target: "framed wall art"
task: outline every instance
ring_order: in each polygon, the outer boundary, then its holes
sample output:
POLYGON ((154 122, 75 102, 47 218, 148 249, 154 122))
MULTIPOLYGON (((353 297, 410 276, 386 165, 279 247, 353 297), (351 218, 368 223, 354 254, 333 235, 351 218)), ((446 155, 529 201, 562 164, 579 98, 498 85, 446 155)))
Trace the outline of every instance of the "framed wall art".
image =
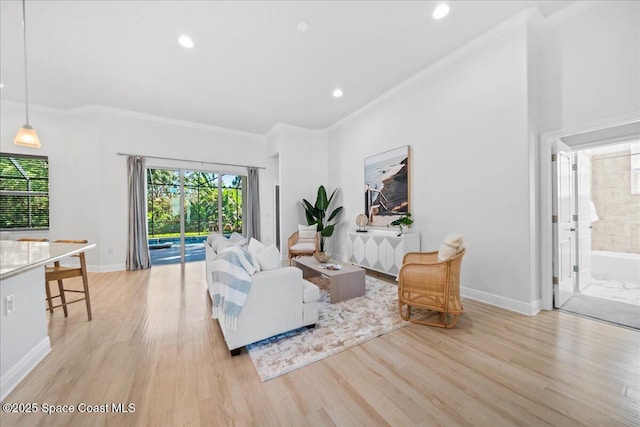
POLYGON ((410 187, 409 177, 410 157, 410 148, 408 145, 365 158, 365 168, 364 172, 365 180, 365 212, 369 219, 369 225, 386 227, 393 221, 409 211, 410 187))

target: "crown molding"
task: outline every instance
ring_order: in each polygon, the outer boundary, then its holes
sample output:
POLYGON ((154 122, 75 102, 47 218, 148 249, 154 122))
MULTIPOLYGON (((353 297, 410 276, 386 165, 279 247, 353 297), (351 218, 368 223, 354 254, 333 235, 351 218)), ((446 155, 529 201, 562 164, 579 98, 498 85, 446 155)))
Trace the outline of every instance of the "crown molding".
POLYGON ((298 132, 305 133, 312 135, 323 135, 327 133, 327 128, 321 129, 311 129, 296 125, 291 124, 284 122, 278 122, 265 134, 268 135, 278 130, 282 130, 286 129, 298 132))
POLYGON ((463 46, 399 84, 385 92, 370 102, 359 108, 348 115, 328 126, 325 130, 330 131, 346 123, 414 83, 435 73, 441 69, 450 65, 506 34, 527 25, 537 31, 542 32, 559 25, 592 8, 605 3, 604 0, 595 0, 591 1, 577 1, 547 18, 544 18, 538 8, 532 8, 524 10, 509 18, 463 46))
POLYGON ((507 34, 515 30, 523 28, 530 20, 531 10, 524 10, 509 18, 476 38, 470 42, 455 50, 445 57, 441 59, 399 84, 385 92, 372 101, 341 119, 327 127, 326 130, 330 131, 347 122, 355 118, 388 98, 393 96, 407 87, 453 64, 468 55, 507 34))
MULTIPOLYGON (((74 116, 96 114, 103 114, 140 120, 144 120, 176 126, 240 136, 264 139, 266 135, 216 126, 161 116, 98 105, 89 105, 75 108, 65 109, 56 108, 30 104, 29 107, 31 111, 74 116)), ((2 104, 8 106, 23 108, 25 104, 7 100, 3 100, 2 104)))
POLYGON ((603 0, 591 0, 589 1, 577 1, 566 7, 560 10, 556 13, 543 20, 542 25, 542 30, 547 30, 562 24, 584 12, 605 3, 603 0))

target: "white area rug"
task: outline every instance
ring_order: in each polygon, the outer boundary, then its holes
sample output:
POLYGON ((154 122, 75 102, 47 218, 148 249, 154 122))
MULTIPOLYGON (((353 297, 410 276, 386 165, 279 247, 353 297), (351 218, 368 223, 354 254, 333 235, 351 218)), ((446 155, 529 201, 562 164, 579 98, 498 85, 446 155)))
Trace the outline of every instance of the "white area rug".
POLYGON ((410 324, 402 320, 398 313, 397 286, 366 276, 365 296, 347 300, 334 304, 329 304, 328 280, 318 277, 310 280, 320 287, 319 319, 314 329, 302 328, 246 346, 250 357, 262 381, 266 381, 300 368, 410 324))

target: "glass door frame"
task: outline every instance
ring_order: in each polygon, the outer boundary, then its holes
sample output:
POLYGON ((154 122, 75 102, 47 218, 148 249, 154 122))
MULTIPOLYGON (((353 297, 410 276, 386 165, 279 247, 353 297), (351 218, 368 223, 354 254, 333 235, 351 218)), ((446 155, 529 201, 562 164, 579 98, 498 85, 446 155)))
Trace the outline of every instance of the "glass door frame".
MULTIPOLYGON (((223 227, 223 175, 229 175, 241 177, 242 201, 242 209, 243 217, 246 209, 246 199, 245 195, 247 175, 237 171, 211 170, 184 167, 180 166, 152 165, 147 165, 146 170, 162 170, 178 172, 179 180, 179 204, 180 260, 181 265, 186 263, 186 220, 185 203, 186 199, 185 184, 185 172, 197 172, 215 175, 217 199, 217 224, 218 232, 222 234, 224 232, 223 227)), ((242 225, 242 231, 244 232, 246 224, 243 218, 242 225)), ((147 192, 147 202, 148 200, 148 190, 147 192)))

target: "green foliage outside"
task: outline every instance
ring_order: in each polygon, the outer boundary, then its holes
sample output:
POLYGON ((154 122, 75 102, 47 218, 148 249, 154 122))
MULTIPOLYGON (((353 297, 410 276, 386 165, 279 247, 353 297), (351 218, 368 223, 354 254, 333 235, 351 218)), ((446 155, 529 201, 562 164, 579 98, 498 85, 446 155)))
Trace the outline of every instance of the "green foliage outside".
POLYGON ((18 156, 1 155, 0 160, 0 212, 0 229, 39 228, 49 228, 49 197, 48 162, 46 158, 26 158, 18 156), (15 192, 29 192, 29 195, 15 192))
MULTIPOLYGON (((154 238, 180 236, 180 196, 179 171, 156 169, 147 169, 147 178, 148 225, 149 237, 154 238)), ((218 175, 213 173, 186 171, 184 179, 185 197, 185 235, 192 236, 207 234, 213 231, 219 231, 218 220, 218 175)), ((240 176, 234 176, 232 181, 227 184, 223 179, 222 196, 222 228, 223 233, 242 232, 242 181, 240 176)))

